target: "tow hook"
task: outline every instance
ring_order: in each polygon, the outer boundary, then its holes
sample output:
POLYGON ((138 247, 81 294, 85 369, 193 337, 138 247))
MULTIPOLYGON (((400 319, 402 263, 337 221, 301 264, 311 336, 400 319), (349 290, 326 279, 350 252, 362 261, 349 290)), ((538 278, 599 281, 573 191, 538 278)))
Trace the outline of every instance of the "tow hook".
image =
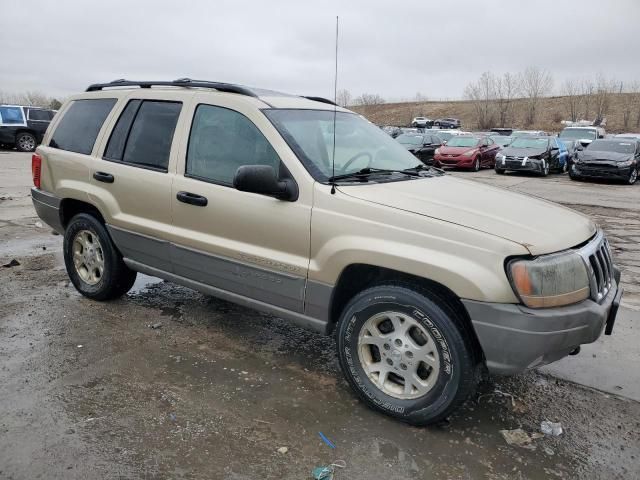
POLYGON ((569 355, 574 356, 579 354, 581 350, 581 347, 579 346, 577 347, 569 353, 569 355))

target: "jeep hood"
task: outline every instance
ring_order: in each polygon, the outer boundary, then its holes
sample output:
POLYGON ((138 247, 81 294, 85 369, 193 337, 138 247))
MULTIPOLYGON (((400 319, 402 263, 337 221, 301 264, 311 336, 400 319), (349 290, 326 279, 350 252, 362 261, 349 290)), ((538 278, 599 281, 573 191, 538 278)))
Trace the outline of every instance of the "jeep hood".
POLYGON ((339 190, 347 195, 366 201, 460 225, 521 244, 534 255, 551 253, 575 246, 589 239, 596 231, 596 225, 583 215, 554 203, 473 181, 446 176, 384 183, 374 183, 355 186, 340 186, 339 190))

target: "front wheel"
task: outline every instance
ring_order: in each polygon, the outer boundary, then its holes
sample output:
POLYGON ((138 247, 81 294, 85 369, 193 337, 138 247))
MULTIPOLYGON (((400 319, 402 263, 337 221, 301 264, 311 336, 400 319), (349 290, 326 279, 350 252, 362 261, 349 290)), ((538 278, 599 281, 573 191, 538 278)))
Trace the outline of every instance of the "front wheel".
POLYGON ((480 169, 480 160, 477 156, 472 167, 472 169, 474 172, 478 172, 480 169))
POLYGON ((636 168, 632 168, 628 177, 627 182, 628 185, 632 185, 636 183, 638 176, 638 172, 636 168))
POLYGON ((541 171, 541 175, 544 177, 548 176, 549 174, 550 169, 549 164, 548 162, 543 160, 543 166, 541 171))
POLYGON ((63 249, 66 269, 71 281, 75 287, 82 295, 95 300, 110 300, 124 295, 134 284, 136 277, 136 272, 129 269, 124 263, 120 254, 117 250, 103 224, 89 214, 81 213, 73 217, 65 231, 63 249))
POLYGON ((446 302, 414 286, 382 285, 365 290, 351 300, 342 312, 337 331, 338 354, 341 367, 349 384, 370 407, 414 425, 425 425, 443 420, 463 402, 476 386, 478 371, 470 338, 455 310, 446 302))

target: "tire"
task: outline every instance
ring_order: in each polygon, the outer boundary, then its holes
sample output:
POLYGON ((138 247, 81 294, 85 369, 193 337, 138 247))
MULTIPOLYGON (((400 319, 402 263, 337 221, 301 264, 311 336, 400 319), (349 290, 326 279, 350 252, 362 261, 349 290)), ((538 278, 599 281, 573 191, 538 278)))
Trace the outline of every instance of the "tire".
POLYGON ((505 174, 505 170, 503 169, 497 169, 496 167, 495 171, 496 173, 501 175, 505 174))
POLYGON ((472 171, 477 172, 480 170, 480 160, 477 156, 472 167, 472 171))
POLYGON ((103 224, 98 221, 94 216, 81 212, 73 217, 65 230, 63 248, 65 264, 70 280, 78 291, 83 295, 89 298, 100 301, 118 298, 128 292, 133 285, 137 274, 126 266, 103 224))
POLYGON ((546 177, 549 175, 550 168, 549 164, 545 159, 544 163, 544 167, 543 167, 541 172, 541 176, 546 177))
POLYGON ((21 152, 32 152, 36 150, 37 144, 36 138, 33 134, 26 132, 22 132, 17 135, 15 145, 17 150, 21 152))
POLYGON ((336 332, 340 365, 347 381, 365 403, 374 409, 413 425, 425 425, 442 421, 464 402, 478 384, 480 362, 475 360, 472 338, 454 309, 450 304, 418 286, 389 284, 370 288, 356 295, 343 310, 336 332), (409 326, 405 334, 398 337, 386 338, 380 337, 384 325, 389 336, 393 336, 395 329, 387 331, 392 322, 389 318, 395 318, 399 332, 405 325, 409 326), (375 368, 384 368, 387 373, 381 387, 374 382, 380 381, 381 371, 376 377, 375 368), (401 372, 413 375, 408 393, 401 372), (416 335, 423 340, 428 338, 427 343, 420 344, 414 339, 416 335), (423 345, 424 355, 414 349, 419 345, 423 345), (366 344, 374 340, 381 346, 366 344), (402 345, 402 338, 409 343, 402 345), (416 352, 409 357, 408 351, 416 352), (422 380, 432 381, 425 385, 422 380))
POLYGON ((638 176, 638 170, 634 168, 630 170, 629 178, 628 178, 626 183, 629 185, 632 185, 636 183, 638 176))

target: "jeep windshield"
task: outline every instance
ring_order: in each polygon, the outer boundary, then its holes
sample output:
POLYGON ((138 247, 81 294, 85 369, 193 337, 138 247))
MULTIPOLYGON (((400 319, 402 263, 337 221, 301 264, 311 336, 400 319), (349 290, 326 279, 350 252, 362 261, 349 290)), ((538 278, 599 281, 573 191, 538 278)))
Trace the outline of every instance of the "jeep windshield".
POLYGON ((365 171, 367 175, 376 175, 406 179, 415 178, 415 175, 402 175, 398 172, 415 169, 421 162, 399 143, 374 125, 355 114, 343 112, 335 112, 335 169, 332 164, 334 145, 334 112, 329 110, 269 109, 263 111, 271 121, 314 178, 322 183, 328 183, 331 177, 349 179, 350 175, 365 171))
POLYGON ((594 129, 578 128, 570 128, 572 129, 565 128, 560 134, 560 138, 581 139, 596 139, 596 132, 594 129))

